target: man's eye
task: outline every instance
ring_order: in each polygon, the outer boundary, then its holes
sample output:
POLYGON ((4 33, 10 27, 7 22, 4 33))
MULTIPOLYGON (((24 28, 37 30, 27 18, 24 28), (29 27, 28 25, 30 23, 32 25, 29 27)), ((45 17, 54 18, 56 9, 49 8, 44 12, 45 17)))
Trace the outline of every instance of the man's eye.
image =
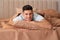
POLYGON ((31 15, 33 13, 28 14, 31 15))
POLYGON ((27 13, 26 15, 28 15, 27 13))

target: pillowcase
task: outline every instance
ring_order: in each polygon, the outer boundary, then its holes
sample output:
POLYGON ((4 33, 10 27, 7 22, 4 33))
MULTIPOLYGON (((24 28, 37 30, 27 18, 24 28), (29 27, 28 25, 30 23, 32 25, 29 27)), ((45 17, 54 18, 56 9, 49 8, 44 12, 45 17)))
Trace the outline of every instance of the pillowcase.
POLYGON ((44 15, 45 19, 49 21, 54 27, 60 27, 60 18, 51 16, 49 15, 44 15))
POLYGON ((16 12, 17 14, 22 13, 22 9, 20 8, 16 8, 16 12))
POLYGON ((58 18, 51 18, 51 22, 54 27, 60 27, 60 19, 58 18))
POLYGON ((37 12, 43 15, 46 15, 44 14, 49 15, 54 17, 58 17, 59 15, 59 13, 55 10, 51 9, 47 9, 45 10, 38 10, 37 12))

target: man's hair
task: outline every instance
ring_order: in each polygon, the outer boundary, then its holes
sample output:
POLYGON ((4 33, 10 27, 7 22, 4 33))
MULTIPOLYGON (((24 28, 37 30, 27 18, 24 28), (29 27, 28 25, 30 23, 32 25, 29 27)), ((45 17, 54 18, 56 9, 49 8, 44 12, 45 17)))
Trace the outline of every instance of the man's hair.
POLYGON ((22 10, 24 11, 27 10, 33 10, 32 6, 30 5, 27 5, 23 6, 22 10))

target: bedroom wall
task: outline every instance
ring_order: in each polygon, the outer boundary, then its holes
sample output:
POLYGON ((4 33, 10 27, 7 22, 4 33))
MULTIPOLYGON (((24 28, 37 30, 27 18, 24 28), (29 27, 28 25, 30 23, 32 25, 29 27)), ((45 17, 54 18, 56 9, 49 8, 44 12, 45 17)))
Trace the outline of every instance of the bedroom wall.
POLYGON ((58 10, 60 13, 60 0, 58 0, 58 10))
POLYGON ((16 14, 16 8, 23 8, 21 7, 27 4, 29 4, 33 6, 33 8, 36 8, 41 10, 46 9, 54 9, 58 11, 60 11, 60 2, 59 4, 60 1, 58 0, 0 0, 0 18, 9 18, 15 14, 16 14))

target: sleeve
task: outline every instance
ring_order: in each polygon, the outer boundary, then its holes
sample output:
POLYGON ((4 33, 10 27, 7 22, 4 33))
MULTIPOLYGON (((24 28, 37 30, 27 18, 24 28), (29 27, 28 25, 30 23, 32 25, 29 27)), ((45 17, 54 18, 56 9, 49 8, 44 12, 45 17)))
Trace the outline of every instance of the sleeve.
POLYGON ((15 23, 18 21, 24 20, 22 18, 18 16, 19 17, 14 18, 13 21, 15 23))
POLYGON ((42 21, 44 18, 42 16, 38 15, 35 20, 36 21, 42 21))
POLYGON ((34 15, 34 21, 41 21, 45 18, 40 15, 36 13, 34 15))

